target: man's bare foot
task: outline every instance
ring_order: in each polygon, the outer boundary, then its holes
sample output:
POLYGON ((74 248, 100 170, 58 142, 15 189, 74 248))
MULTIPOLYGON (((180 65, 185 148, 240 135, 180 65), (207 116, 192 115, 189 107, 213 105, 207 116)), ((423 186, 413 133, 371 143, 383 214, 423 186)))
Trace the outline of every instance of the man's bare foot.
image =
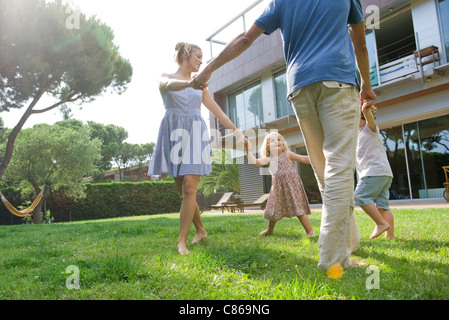
POLYGON ((268 229, 259 233, 259 236, 263 236, 268 235, 273 233, 273 230, 270 230, 268 229))
POLYGON ((390 225, 387 223, 380 225, 376 225, 376 226, 371 236, 370 235, 370 239, 373 239, 379 236, 390 228, 390 225))
POLYGON ((192 239, 192 243, 197 243, 201 241, 207 237, 207 232, 205 231, 201 231, 203 232, 197 232, 193 240, 192 239))

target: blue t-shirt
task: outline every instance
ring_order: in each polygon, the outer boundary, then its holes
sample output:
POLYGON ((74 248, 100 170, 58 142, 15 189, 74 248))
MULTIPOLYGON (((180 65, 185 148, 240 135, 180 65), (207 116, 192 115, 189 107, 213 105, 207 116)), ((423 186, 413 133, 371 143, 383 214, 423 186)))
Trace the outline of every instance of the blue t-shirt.
POLYGON ((287 76, 288 96, 296 90, 309 84, 321 81, 338 81, 357 85, 355 57, 351 40, 348 31, 348 25, 363 22, 364 18, 362 7, 359 0, 272 0, 261 16, 255 21, 256 25, 263 29, 266 34, 270 34, 280 28, 284 43, 284 52, 287 65, 287 76))

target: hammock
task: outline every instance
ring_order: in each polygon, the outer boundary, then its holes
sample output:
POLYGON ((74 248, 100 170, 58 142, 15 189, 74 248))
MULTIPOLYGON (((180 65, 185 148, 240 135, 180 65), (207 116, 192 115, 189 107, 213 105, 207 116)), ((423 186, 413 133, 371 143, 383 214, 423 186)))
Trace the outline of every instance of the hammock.
POLYGON ((0 194, 2 201, 7 209, 14 215, 20 217, 25 217, 32 212, 33 212, 36 207, 40 202, 43 197, 43 196, 45 185, 41 190, 37 197, 35 198, 33 202, 29 207, 25 209, 20 211, 10 204, 8 200, 4 197, 4 196, 0 191, 0 194))

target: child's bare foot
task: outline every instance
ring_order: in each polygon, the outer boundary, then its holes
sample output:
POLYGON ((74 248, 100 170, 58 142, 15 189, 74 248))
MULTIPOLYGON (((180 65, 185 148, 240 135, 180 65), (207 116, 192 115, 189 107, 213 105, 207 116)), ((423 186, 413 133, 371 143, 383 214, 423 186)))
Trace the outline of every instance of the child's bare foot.
POLYGON ((316 237, 316 234, 313 232, 308 232, 310 233, 306 233, 305 237, 311 238, 316 237))
POLYGON ((201 241, 207 237, 207 232, 205 231, 201 231, 203 232, 197 232, 193 240, 192 239, 192 243, 197 243, 201 241))
POLYGON ((273 230, 270 230, 268 229, 259 233, 259 236, 263 236, 268 235, 273 233, 273 230))
POLYGON ((373 239, 379 236, 390 228, 390 225, 387 223, 380 225, 376 225, 376 226, 371 236, 370 235, 370 239, 373 239))
POLYGON ((350 268, 359 267, 366 265, 368 263, 365 260, 357 261, 350 259, 351 260, 349 266, 350 268))

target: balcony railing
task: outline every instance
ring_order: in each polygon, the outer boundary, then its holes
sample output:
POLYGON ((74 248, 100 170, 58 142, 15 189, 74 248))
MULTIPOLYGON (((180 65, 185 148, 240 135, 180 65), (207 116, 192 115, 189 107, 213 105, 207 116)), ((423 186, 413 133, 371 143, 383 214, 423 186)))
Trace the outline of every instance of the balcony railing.
MULTIPOLYGON (((409 37, 414 37, 415 42, 415 46, 411 47, 409 42, 403 46, 396 49, 393 51, 406 52, 406 54, 402 54, 395 59, 391 59, 388 62, 381 65, 377 65, 377 76, 375 70, 371 70, 372 82, 374 78, 379 78, 376 87, 378 87, 411 75, 416 74, 413 78, 421 78, 422 82, 424 82, 424 74, 425 70, 437 67, 442 64, 441 58, 442 52, 441 48, 437 48, 439 55, 439 59, 430 67, 425 67, 423 66, 429 63, 427 61, 432 57, 421 57, 418 53, 422 52, 424 48, 432 47, 438 47, 440 37, 438 28, 433 27, 426 30, 422 30, 409 37), (415 57, 415 53, 417 53, 417 57, 415 57)), ((385 57, 385 48, 379 48, 377 52, 377 61, 385 57)), ((388 53, 388 54, 392 55, 393 50, 388 53)))
POLYGON ((214 44, 218 45, 222 48, 233 38, 238 34, 247 30, 247 18, 250 17, 255 19, 257 17, 256 14, 261 12, 262 6, 257 6, 265 0, 257 0, 247 8, 240 13, 216 31, 206 39, 210 44, 210 51, 211 61, 214 57, 214 44), (234 24, 241 20, 242 23, 239 27, 234 24), (257 9, 253 11, 253 9, 257 7, 257 9))
POLYGON ((402 58, 380 66, 379 70, 380 78, 380 83, 382 84, 409 75, 418 71, 415 61, 414 53, 402 58))

